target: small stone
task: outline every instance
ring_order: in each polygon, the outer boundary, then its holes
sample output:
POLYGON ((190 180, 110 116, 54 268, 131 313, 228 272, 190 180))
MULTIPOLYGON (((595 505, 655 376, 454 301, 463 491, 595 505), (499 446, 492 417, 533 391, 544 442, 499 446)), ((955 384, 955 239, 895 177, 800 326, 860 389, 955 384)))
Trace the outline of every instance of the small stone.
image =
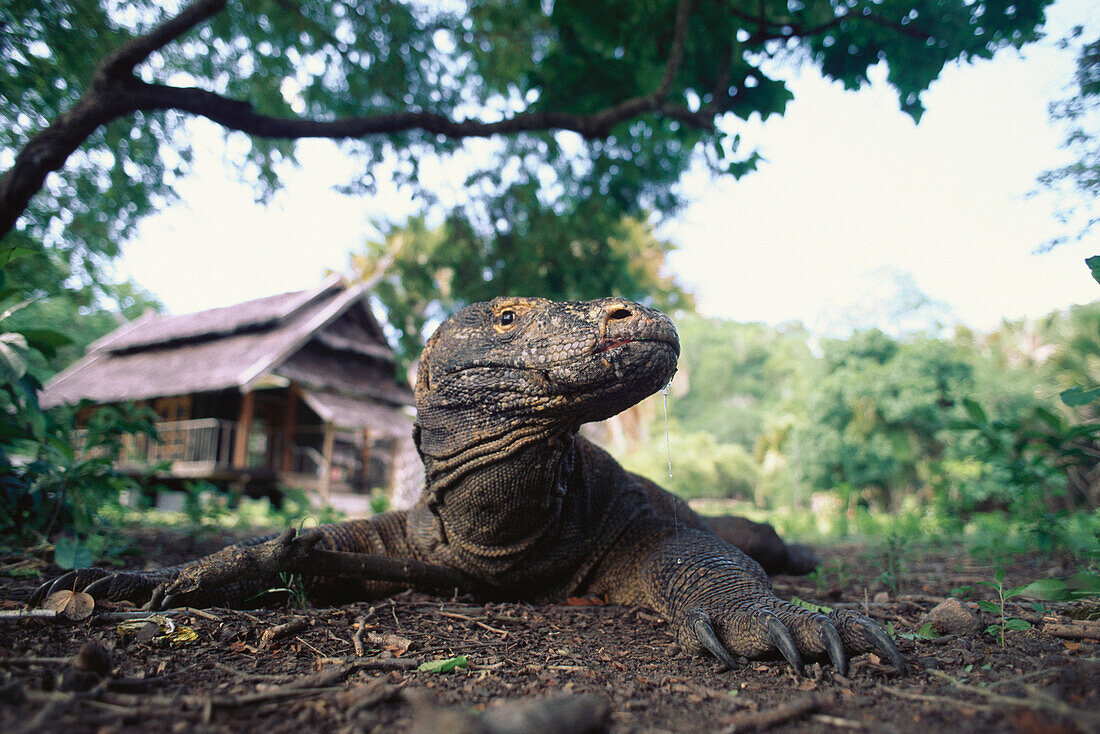
POLYGON ((889 603, 889 593, 885 591, 881 591, 874 595, 873 600, 876 603, 889 603))
POLYGON ((976 614, 967 606, 957 599, 953 598, 947 598, 927 613, 921 622, 931 622, 936 629, 941 629, 944 633, 962 636, 976 633, 981 627, 981 623, 976 614))

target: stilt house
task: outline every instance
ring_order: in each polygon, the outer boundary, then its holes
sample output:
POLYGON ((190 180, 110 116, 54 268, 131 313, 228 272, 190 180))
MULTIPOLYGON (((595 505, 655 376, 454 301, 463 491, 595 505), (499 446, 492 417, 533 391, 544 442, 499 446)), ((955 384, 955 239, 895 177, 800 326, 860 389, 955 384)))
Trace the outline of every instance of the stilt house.
POLYGON ((316 289, 278 295, 196 313, 176 316, 148 315, 127 324, 91 345, 85 357, 49 381, 40 400, 44 407, 89 400, 96 404, 138 403, 150 406, 159 416, 159 443, 136 437, 124 447, 123 469, 141 471, 161 462, 169 479, 200 479, 246 487, 251 492, 266 493, 279 484, 317 491, 326 501, 333 492, 365 493, 378 487, 399 498, 419 491, 419 466, 412 443, 411 390, 397 378, 392 350, 366 299, 363 285, 346 285, 335 276, 316 289))

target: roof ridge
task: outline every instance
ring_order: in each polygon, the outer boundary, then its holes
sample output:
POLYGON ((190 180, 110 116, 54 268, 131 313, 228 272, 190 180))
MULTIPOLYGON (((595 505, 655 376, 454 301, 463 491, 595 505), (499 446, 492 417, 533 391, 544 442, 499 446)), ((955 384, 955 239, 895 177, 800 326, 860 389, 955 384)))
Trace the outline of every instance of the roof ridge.
POLYGON ((253 382, 263 375, 265 371, 275 368, 298 349, 319 330, 325 327, 343 313, 366 293, 368 284, 362 283, 348 284, 343 293, 335 297, 332 302, 296 329, 297 333, 293 340, 281 347, 277 352, 264 355, 239 374, 237 382, 242 392, 247 391, 253 382))
POLYGON ((315 288, 269 295, 237 303, 184 314, 169 314, 131 322, 132 327, 121 333, 113 332, 101 347, 112 352, 135 351, 175 343, 228 336, 237 333, 269 328, 293 319, 341 284, 339 275, 329 277, 315 288), (259 312, 250 315, 250 308, 259 312), (255 308, 262 303, 266 308, 255 308))

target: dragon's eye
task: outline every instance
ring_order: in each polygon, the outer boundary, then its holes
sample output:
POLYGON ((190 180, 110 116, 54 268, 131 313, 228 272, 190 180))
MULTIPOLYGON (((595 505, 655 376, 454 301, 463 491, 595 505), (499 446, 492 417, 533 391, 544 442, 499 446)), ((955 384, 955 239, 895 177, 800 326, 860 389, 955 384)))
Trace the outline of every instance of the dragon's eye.
POLYGON ((516 313, 511 310, 503 310, 498 317, 500 326, 507 326, 512 324, 515 320, 516 313))

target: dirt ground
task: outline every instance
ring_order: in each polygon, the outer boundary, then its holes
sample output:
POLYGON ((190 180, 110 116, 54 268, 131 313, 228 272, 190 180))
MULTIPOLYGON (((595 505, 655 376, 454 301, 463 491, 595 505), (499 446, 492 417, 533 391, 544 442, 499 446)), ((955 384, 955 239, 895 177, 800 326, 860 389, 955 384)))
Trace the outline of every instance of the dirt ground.
MULTIPOLYGON (((0 619, 0 732, 95 732, 474 731, 599 730, 603 720, 612 732, 708 732, 761 730, 811 732, 878 731, 1059 732, 1100 731, 1100 623, 1072 620, 1099 616, 1095 604, 1008 604, 1009 617, 1031 621, 1031 629, 1007 632, 1005 643, 981 631, 929 639, 914 638, 926 613, 954 592, 972 608, 975 598, 994 599, 993 591, 977 583, 994 579, 994 571, 947 548, 905 561, 896 594, 882 583, 883 556, 855 546, 822 549, 832 571, 811 578, 777 577, 779 593, 834 606, 853 605, 893 628, 911 670, 899 676, 870 654, 856 657, 846 678, 827 665, 811 664, 800 678, 782 660, 746 661, 734 672, 678 649, 665 623, 648 610, 564 600, 561 605, 491 604, 413 594, 335 608, 283 608, 248 612, 217 609, 173 614, 174 625, 194 630, 195 640, 172 648, 156 641, 149 626, 127 635, 95 616, 79 623, 26 619, 0 619), (419 664, 465 656, 468 665, 446 672, 418 671, 419 664), (289 631, 274 637, 270 631, 289 623, 289 631)), ((31 556, 13 555, 0 561, 0 610, 18 611, 38 581, 29 572, 52 576, 60 571, 31 556)), ((198 540, 179 532, 145 531, 134 539, 144 555, 132 564, 182 560, 221 546, 227 537, 198 540)), ((1045 558, 1010 566, 1007 580, 1013 584, 1073 572, 1073 563, 1045 558)), ((993 614, 978 612, 982 628, 997 621, 993 614)))

